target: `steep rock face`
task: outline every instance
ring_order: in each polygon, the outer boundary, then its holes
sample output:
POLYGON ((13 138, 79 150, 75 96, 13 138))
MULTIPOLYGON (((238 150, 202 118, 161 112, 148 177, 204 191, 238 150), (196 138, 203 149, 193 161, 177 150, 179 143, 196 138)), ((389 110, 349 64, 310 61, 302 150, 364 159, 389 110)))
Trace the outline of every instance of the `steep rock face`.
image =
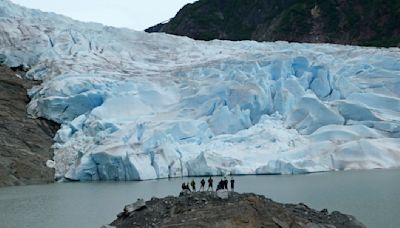
POLYGON ((4 66, 0 66, 0 186, 46 183, 53 182, 54 178, 54 169, 46 168, 46 161, 52 159, 53 153, 51 146, 53 142, 52 138, 59 126, 52 122, 42 119, 32 119, 27 117, 26 106, 29 101, 27 94, 27 89, 33 86, 33 82, 21 79, 17 77, 15 72, 4 66))
POLYGON ((345 1, 329 0, 305 0, 299 1, 291 0, 201 0, 192 4, 187 5, 181 9, 175 17, 165 24, 159 24, 146 30, 150 32, 164 32, 177 35, 187 36, 195 39, 206 40, 219 39, 238 40, 277 41, 277 40, 319 43, 330 43, 375 46, 400 46, 400 0, 368 0, 345 1))

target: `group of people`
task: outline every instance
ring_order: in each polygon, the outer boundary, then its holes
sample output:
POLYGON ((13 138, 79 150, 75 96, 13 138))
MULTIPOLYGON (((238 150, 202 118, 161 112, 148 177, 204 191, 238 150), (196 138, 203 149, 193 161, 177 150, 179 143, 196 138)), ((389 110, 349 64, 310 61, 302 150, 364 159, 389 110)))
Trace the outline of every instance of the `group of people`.
MULTIPOLYGON (((196 183, 193 178, 189 186, 189 182, 185 183, 184 181, 182 184, 182 190, 196 191, 196 183)), ((216 191, 225 189, 228 190, 228 181, 226 177, 225 176, 223 180, 222 177, 217 186, 216 191)), ((208 186, 207 190, 208 192, 211 188, 211 191, 215 190, 213 188, 213 183, 214 181, 211 176, 208 179, 208 186)), ((200 182, 200 186, 199 191, 205 191, 205 183, 204 177, 200 182)), ((230 182, 231 191, 234 191, 235 181, 232 176, 230 182)))
MULTIPOLYGON (((224 180, 221 179, 217 186, 216 191, 224 189, 228 190, 228 181, 225 176, 224 180)), ((233 191, 234 187, 234 181, 235 180, 231 179, 231 188, 233 191)))

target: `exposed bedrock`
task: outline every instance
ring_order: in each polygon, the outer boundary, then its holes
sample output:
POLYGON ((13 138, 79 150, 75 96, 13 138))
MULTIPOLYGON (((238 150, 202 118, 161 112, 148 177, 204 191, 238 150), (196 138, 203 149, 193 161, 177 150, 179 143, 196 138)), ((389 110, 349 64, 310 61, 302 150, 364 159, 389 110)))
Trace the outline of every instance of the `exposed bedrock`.
POLYGON ((53 155, 53 151, 51 147, 53 143, 53 137, 58 129, 58 124, 44 119, 33 119, 28 117, 26 110, 26 106, 29 101, 27 94, 27 90, 35 84, 30 81, 21 79, 16 76, 16 73, 7 67, 0 65, 0 186, 48 183, 53 182, 54 178, 54 169, 46 167, 46 161, 52 159, 53 155))
POLYGON ((317 211, 302 203, 298 204, 284 204, 275 202, 263 196, 249 193, 240 194, 233 192, 218 191, 218 193, 212 192, 205 192, 183 193, 178 197, 169 196, 161 199, 153 197, 150 201, 145 202, 141 199, 134 203, 125 206, 124 211, 119 214, 117 219, 108 226, 102 227, 116 227, 120 228, 137 227, 216 227, 236 228, 249 227, 263 227, 280 228, 285 227, 308 228, 329 228, 333 227, 340 228, 364 228, 365 226, 350 215, 343 214, 337 211, 330 212, 326 209, 317 211), (223 194, 229 197, 222 199, 217 196, 223 194))

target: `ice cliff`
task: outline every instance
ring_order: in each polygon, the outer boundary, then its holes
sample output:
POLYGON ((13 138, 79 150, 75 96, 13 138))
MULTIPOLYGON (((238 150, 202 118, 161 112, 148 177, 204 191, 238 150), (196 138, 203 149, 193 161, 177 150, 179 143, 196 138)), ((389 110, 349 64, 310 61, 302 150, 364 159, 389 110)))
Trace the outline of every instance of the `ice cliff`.
POLYGON ((164 34, 148 34, 127 29, 109 27, 93 23, 82 23, 59 15, 24 8, 13 4, 7 0, 0 0, 0 61, 9 66, 25 66, 30 68, 25 77, 29 79, 43 80, 43 83, 27 92, 32 99, 28 107, 29 114, 34 117, 43 117, 63 124, 56 136, 54 161, 48 161, 48 165, 56 167, 56 179, 91 180, 139 180, 190 175, 204 175, 228 173, 239 174, 288 174, 338 170, 388 168, 400 167, 400 49, 383 49, 323 44, 306 44, 279 42, 272 43, 213 41, 205 42, 164 34))

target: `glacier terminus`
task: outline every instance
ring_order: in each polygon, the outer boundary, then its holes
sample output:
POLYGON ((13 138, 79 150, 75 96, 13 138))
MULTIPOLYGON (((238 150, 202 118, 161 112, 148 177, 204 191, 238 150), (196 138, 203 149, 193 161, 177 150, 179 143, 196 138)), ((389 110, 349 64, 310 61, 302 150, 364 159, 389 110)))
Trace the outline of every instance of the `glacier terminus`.
POLYGON ((24 78, 34 80, 42 80, 41 84, 27 91, 31 101, 27 107, 29 115, 35 118, 43 117, 62 124, 54 139, 54 158, 46 163, 56 169, 56 180, 141 180, 185 176, 236 174, 294 174, 314 172, 359 169, 400 168, 400 48, 375 48, 326 44, 308 44, 281 42, 227 41, 196 41, 188 38, 164 34, 154 34, 76 21, 60 15, 25 8, 14 4, 7 0, 0 0, 0 62, 11 67, 23 66, 29 69, 24 78))

